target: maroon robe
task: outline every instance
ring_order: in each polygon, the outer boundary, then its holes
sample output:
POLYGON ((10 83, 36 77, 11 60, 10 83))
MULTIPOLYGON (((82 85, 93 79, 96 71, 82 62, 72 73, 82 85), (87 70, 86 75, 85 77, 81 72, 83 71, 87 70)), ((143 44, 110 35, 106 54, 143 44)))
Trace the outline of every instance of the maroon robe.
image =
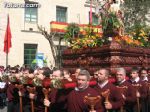
POLYGON ((7 83, 7 97, 9 102, 12 101, 19 102, 19 96, 18 91, 19 91, 15 86, 15 85, 11 83, 7 83))
POLYGON ((135 82, 130 81, 130 82, 132 85, 137 84, 141 85, 140 89, 139 87, 139 92, 141 96, 140 99, 145 99, 147 96, 147 92, 146 83, 143 81, 139 80, 138 82, 133 81, 135 82))
POLYGON ((7 112, 19 112, 19 106, 20 108, 19 103, 19 96, 18 91, 19 91, 15 86, 14 84, 8 82, 7 85, 7 94, 8 102, 7 106, 8 104, 7 108, 7 112))
POLYGON ((44 88, 40 86, 37 86, 36 89, 36 96, 34 102, 34 104, 36 112, 44 112, 45 107, 44 104, 44 97, 45 99, 44 94, 42 90, 44 88))
MULTIPOLYGON (((109 101, 112 105, 112 109, 110 109, 116 111, 120 110, 121 106, 123 106, 124 102, 123 98, 120 92, 115 85, 111 84, 112 83, 107 83, 102 89, 98 84, 95 88, 95 89, 100 95, 103 91, 104 92, 109 89, 110 90, 110 94, 108 99, 109 101)), ((105 100, 103 96, 102 98, 102 101, 104 110, 106 111, 106 109, 104 105, 105 100)))
MULTIPOLYGON (((140 93, 139 103, 141 104, 141 109, 139 109, 143 112, 147 112, 147 101, 146 103, 147 99, 148 94, 147 96, 147 90, 146 83, 143 81, 139 80, 138 82, 133 81, 135 82, 130 81, 132 84, 133 85, 139 84, 141 86, 138 88, 138 92, 140 93)), ((137 108, 137 104, 135 107, 135 111, 138 111, 136 110, 137 108)))
POLYGON ((122 87, 127 87, 123 94, 126 98, 125 101, 125 105, 124 106, 126 111, 127 109, 127 112, 130 111, 128 112, 133 112, 133 109, 135 108, 133 108, 136 102, 136 91, 134 87, 131 85, 133 84, 131 84, 127 81, 122 82, 124 83, 117 84, 117 86, 122 87))
POLYGON ((49 96, 50 102, 51 102, 49 110, 51 112, 67 112, 67 97, 71 90, 72 92, 72 89, 58 89, 52 88, 54 89, 51 89, 49 96))
POLYGON ((124 102, 129 103, 134 103, 136 100, 136 91, 134 87, 127 81, 125 81, 122 83, 117 85, 121 87, 126 86, 127 88, 124 94, 125 98, 126 96, 126 101, 124 102))
MULTIPOLYGON (((84 101, 84 97, 89 95, 92 96, 97 96, 99 95, 93 88, 89 87, 87 88, 86 89, 82 91, 74 90, 68 95, 68 103, 67 101, 68 108, 68 112, 89 112, 90 110, 89 104, 88 106, 84 101)), ((95 107, 95 110, 98 112, 103 112, 102 109, 100 102, 99 101, 95 107)))

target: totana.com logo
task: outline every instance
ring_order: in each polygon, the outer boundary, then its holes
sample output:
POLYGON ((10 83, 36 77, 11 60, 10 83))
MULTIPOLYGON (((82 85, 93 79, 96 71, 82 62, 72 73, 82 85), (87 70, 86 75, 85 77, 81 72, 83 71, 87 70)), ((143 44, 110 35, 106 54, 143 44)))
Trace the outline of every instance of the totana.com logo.
POLYGON ((5 8, 40 8, 42 6, 40 4, 36 3, 15 3, 9 2, 5 2, 4 5, 5 8))

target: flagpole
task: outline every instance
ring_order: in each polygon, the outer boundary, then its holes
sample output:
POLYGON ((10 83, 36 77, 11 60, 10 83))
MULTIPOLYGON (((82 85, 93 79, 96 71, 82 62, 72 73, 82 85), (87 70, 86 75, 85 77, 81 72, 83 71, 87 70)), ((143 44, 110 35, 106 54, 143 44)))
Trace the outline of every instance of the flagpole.
POLYGON ((9 18, 7 14, 7 43, 6 56, 6 68, 8 65, 8 26, 9 18))
POLYGON ((92 24, 92 7, 93 1, 91 0, 90 3, 90 27, 92 24))

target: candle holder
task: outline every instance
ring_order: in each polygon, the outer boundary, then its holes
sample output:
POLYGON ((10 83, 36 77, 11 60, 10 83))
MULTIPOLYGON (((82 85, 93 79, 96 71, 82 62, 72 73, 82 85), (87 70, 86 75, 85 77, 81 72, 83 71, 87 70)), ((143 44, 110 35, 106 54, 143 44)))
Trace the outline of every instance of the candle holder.
POLYGON ((121 94, 125 94, 128 88, 127 86, 116 86, 120 92, 121 94))
MULTIPOLYGON (((48 95, 51 90, 50 88, 43 88, 43 92, 46 100, 47 99, 48 101, 48 95)), ((49 107, 45 106, 45 112, 48 112, 48 108, 49 107)))
MULTIPOLYGON (((108 88, 107 90, 101 93, 101 95, 105 98, 105 102, 109 102, 109 100, 110 90, 108 88)), ((108 110, 106 111, 108 112, 108 110)))
POLYGON ((100 101, 101 97, 99 96, 94 97, 90 96, 85 96, 84 98, 84 102, 88 104, 89 106, 90 104, 91 110, 89 111, 94 111, 94 106, 95 108, 96 103, 100 101))
MULTIPOLYGON (((120 92, 121 94, 125 95, 126 92, 128 88, 127 86, 116 86, 120 92)), ((123 105, 120 110, 120 112, 124 112, 124 110, 123 105)))
MULTIPOLYGON (((29 93, 34 94, 35 94, 36 90, 36 88, 35 87, 31 87, 27 86, 27 89, 29 93)), ((31 107, 31 112, 34 112, 34 104, 33 99, 30 99, 31 107)))
POLYGON ((109 100, 110 90, 108 88, 107 90, 101 93, 101 95, 105 98, 105 102, 109 102, 109 100))
MULTIPOLYGON (((140 89, 142 85, 140 84, 132 84, 135 89, 136 89, 136 93, 139 92, 140 89)), ((137 97, 137 108, 138 112, 140 112, 140 104, 139 97, 137 97)))
MULTIPOLYGON (((20 96, 19 97, 20 108, 20 112, 24 112, 23 111, 22 99, 22 95, 20 96)), ((15 84, 15 87, 18 88, 19 91, 22 92, 20 91, 24 88, 22 84, 15 84)), ((21 92, 21 94, 22 94, 22 93, 21 92)))

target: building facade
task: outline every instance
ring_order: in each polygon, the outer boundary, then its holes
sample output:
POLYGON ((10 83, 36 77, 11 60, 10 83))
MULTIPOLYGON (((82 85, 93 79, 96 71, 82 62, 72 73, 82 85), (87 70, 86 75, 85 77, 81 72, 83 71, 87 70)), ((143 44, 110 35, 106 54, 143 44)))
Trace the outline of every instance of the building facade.
MULTIPOLYGON (((86 3, 86 0, 33 0, 12 0, 14 1, 6 0, 1 0, 0 3, 0 65, 6 66, 6 55, 3 51, 4 41, 4 37, 6 29, 7 21, 7 15, 9 14, 10 21, 10 25, 12 37, 12 46, 8 55, 8 64, 12 66, 18 65, 22 66, 23 64, 28 65, 30 65, 36 57, 37 52, 38 53, 42 53, 47 62, 48 66, 53 65, 54 65, 54 61, 50 47, 48 42, 45 38, 39 31, 37 27, 37 24, 43 27, 49 33, 51 30, 50 24, 52 21, 70 23, 74 22, 80 24, 89 24, 89 16, 90 8, 88 3, 86 3)), ((98 19, 97 17, 93 15, 93 22, 94 24, 98 24, 98 19)), ((58 45, 58 41, 54 41, 55 45, 58 45)), ((65 45, 65 41, 61 44, 65 45)), ((94 7, 92 10, 93 10, 94 13, 94 7)))

